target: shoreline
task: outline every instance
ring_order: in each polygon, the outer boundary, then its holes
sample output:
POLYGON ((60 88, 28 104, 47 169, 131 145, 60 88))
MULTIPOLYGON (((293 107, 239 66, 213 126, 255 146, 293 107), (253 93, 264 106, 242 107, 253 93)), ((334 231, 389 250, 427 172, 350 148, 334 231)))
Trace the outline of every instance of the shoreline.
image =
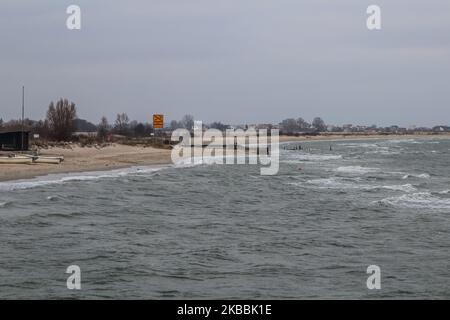
POLYGON ((41 150, 40 154, 49 156, 62 155, 66 159, 60 164, 4 164, 0 165, 0 182, 8 182, 22 180, 27 180, 54 174, 87 173, 91 172, 108 171, 129 168, 136 166, 149 166, 166 165, 171 164, 170 150, 166 149, 159 149, 150 147, 119 145, 113 145, 99 149, 86 147, 60 148, 50 148, 45 150, 41 150))
MULTIPOLYGON (((58 147, 41 150, 41 155, 63 155, 66 159, 60 165, 48 164, 4 164, 0 165, 0 182, 9 182, 21 180, 29 180, 53 174, 64 174, 98 172, 102 172, 130 168, 137 166, 149 166, 168 165, 172 164, 171 157, 171 150, 167 149, 159 149, 151 147, 120 145, 117 144, 99 149, 90 147, 56 148, 58 147)), ((328 134, 330 135, 310 136, 280 136, 279 142, 284 143, 307 142, 334 142, 347 141, 421 139, 450 139, 450 134, 426 135, 421 134, 407 135, 357 135, 359 134, 346 135, 328 134)))
POLYGON ((407 134, 403 135, 395 134, 387 135, 375 134, 371 135, 359 134, 329 134, 314 136, 285 136, 287 135, 280 136, 279 143, 296 142, 302 141, 300 142, 329 141, 347 141, 370 140, 396 140, 419 139, 450 139, 450 133, 442 133, 440 134, 407 134))

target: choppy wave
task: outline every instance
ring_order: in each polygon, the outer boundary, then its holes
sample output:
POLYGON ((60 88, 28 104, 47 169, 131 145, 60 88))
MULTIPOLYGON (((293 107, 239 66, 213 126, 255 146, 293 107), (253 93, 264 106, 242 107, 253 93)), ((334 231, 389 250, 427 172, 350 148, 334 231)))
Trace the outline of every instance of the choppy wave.
POLYGON ((338 160, 343 158, 342 155, 319 154, 318 154, 298 154, 294 156, 290 156, 288 160, 283 160, 279 162, 288 163, 295 163, 307 161, 323 161, 338 160))
POLYGON ((361 186, 356 183, 346 182, 338 178, 332 177, 330 178, 313 179, 305 181, 307 185, 308 184, 314 185, 320 188, 340 188, 344 189, 355 188, 360 188, 361 186))
POLYGON ((340 143, 337 145, 341 146, 355 148, 379 148, 379 145, 374 143, 340 143))
POLYGON ((397 155, 403 153, 400 151, 394 151, 387 148, 380 148, 380 149, 364 152, 367 154, 371 154, 388 155, 397 155))
POLYGON ((59 174, 54 174, 27 180, 20 180, 0 183, 0 191, 10 191, 28 189, 49 185, 60 184, 70 182, 96 180, 110 178, 117 178, 129 175, 153 173, 154 172, 162 169, 165 167, 130 167, 132 168, 118 169, 107 171, 102 171, 81 173, 59 174))
POLYGON ((407 174, 402 177, 403 180, 405 180, 409 178, 416 178, 425 179, 429 179, 431 178, 430 174, 426 173, 422 173, 424 174, 407 174))
POLYGON ((423 143, 422 141, 418 141, 414 139, 391 139, 393 140, 388 140, 384 143, 393 144, 409 143, 416 144, 423 143))
POLYGON ((379 171, 379 169, 378 168, 374 168, 358 166, 344 166, 334 169, 335 172, 353 174, 365 174, 379 171))
POLYGON ((391 206, 397 207, 419 209, 444 210, 450 209, 450 199, 448 198, 444 199, 439 197, 434 196, 429 192, 422 192, 420 193, 405 194, 400 196, 386 198, 377 202, 378 203, 391 206))
POLYGON ((0 208, 3 208, 9 205, 11 203, 9 202, 0 202, 0 208))
POLYGON ((392 185, 382 186, 381 188, 389 190, 398 191, 409 192, 413 192, 417 190, 413 185, 409 184, 405 184, 403 185, 392 185))
MULTIPOLYGON (((313 185, 318 188, 327 189, 357 189, 365 191, 378 190, 382 189, 395 191, 406 192, 406 193, 411 192, 418 191, 414 186, 410 184, 398 185, 376 185, 364 184, 358 183, 362 180, 356 179, 351 180, 347 179, 342 179, 335 177, 330 178, 314 179, 308 180, 304 183, 311 185, 313 185)), ((297 183, 289 183, 297 186, 303 183, 295 182, 297 183)))
MULTIPOLYGON (((212 156, 190 157, 186 157, 175 160, 174 167, 179 168, 187 168, 202 165, 226 164, 228 160, 231 160, 231 163, 249 163, 249 161, 254 161, 254 163, 260 163, 262 156, 254 155, 246 155, 240 156, 230 155, 228 156, 212 156)), ((272 159, 271 155, 267 156, 268 162, 272 159)))

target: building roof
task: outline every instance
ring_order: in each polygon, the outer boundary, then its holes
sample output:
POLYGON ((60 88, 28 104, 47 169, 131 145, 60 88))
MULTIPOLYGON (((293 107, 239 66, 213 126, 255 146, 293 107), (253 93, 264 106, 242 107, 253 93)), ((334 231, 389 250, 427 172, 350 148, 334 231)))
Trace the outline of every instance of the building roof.
MULTIPOLYGON (((21 128, 17 128, 13 127, 15 128, 0 128, 0 134, 11 133, 20 133, 22 132, 21 128)), ((24 128, 24 133, 28 133, 31 131, 27 128, 24 128)))

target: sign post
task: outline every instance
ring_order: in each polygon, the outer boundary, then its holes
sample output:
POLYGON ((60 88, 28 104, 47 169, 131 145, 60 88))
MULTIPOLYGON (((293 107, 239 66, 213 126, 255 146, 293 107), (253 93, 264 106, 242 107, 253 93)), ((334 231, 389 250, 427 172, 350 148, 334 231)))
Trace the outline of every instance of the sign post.
POLYGON ((156 139, 156 129, 163 129, 164 127, 164 115, 162 114, 154 114, 153 117, 153 122, 154 136, 156 139))

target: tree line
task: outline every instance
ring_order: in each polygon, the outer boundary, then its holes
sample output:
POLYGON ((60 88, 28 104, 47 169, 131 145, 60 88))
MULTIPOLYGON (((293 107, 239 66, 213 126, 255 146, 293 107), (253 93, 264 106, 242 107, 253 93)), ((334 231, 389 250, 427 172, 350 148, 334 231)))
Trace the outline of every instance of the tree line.
MULTIPOLYGON (((92 133, 92 129, 96 131, 97 140, 103 141, 107 140, 109 135, 118 135, 128 137, 148 137, 154 132, 153 127, 150 123, 146 122, 131 121, 126 113, 121 113, 117 114, 114 124, 110 124, 104 115, 97 126, 86 121, 77 118, 77 112, 75 103, 71 102, 67 99, 61 99, 55 102, 51 102, 46 113, 46 119, 37 121, 25 119, 24 124, 27 129, 37 134, 44 139, 50 139, 58 141, 68 141, 72 139, 75 131, 86 128, 92 133)), ((282 134, 294 134, 302 132, 322 132, 327 131, 327 126, 322 118, 316 116, 310 124, 301 117, 297 119, 290 118, 284 120, 278 125, 282 134)), ((169 130, 175 130, 181 128, 192 130, 194 126, 194 116, 187 114, 180 121, 172 120, 169 125, 169 130)), ((19 130, 22 124, 21 120, 12 120, 6 123, 0 118, 0 127, 14 128, 19 130)), ((231 127, 220 122, 213 122, 206 127, 217 129, 223 131, 231 127)))
POLYGON ((289 135, 304 132, 323 132, 327 131, 327 126, 322 118, 318 117, 314 118, 310 124, 301 117, 297 119, 291 118, 283 120, 280 124, 280 129, 281 133, 289 135))
MULTIPOLYGON (((77 111, 75 103, 71 102, 67 99, 62 98, 55 102, 51 101, 47 110, 45 119, 37 121, 26 118, 23 123, 25 130, 30 131, 34 134, 38 134, 40 138, 48 140, 61 141, 69 141, 74 139, 74 132, 86 130, 89 133, 96 132, 96 137, 98 141, 106 141, 110 135, 129 137, 150 137, 154 132, 153 125, 145 121, 145 123, 130 119, 126 113, 118 113, 114 122, 110 124, 104 115, 98 124, 94 125, 77 117, 77 111)), ((186 115, 179 121, 173 120, 170 124, 170 129, 173 130, 180 128, 192 129, 194 125, 194 117, 191 115, 186 115)), ((20 131, 22 127, 22 120, 12 120, 5 122, 0 117, 0 128, 20 131)))

